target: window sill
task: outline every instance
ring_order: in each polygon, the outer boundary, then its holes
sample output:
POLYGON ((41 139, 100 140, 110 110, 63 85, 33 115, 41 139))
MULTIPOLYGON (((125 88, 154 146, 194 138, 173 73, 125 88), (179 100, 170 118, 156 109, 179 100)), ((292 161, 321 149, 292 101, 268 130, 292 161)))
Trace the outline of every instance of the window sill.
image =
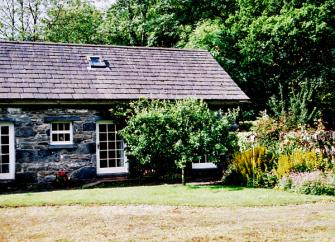
POLYGON ((192 163, 192 169, 215 169, 218 167, 213 163, 192 163))
POLYGON ((60 145, 56 144, 49 144, 48 148, 51 149, 72 149, 77 148, 77 145, 73 144, 58 144, 60 145))

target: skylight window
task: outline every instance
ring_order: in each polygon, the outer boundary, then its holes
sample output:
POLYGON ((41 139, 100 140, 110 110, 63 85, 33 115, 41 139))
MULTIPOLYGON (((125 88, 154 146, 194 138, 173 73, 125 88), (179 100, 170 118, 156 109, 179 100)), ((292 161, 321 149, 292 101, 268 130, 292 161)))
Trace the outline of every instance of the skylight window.
POLYGON ((89 56, 88 58, 90 66, 90 67, 95 68, 101 68, 106 67, 106 63, 105 62, 102 58, 101 56, 89 56))

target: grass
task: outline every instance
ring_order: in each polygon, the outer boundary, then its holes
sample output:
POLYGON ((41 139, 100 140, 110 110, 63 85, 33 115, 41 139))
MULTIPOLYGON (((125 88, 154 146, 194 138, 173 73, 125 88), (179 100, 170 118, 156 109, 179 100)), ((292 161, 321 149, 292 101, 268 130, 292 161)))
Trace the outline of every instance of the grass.
POLYGON ((179 185, 158 185, 156 186, 141 186, 129 187, 107 188, 101 188, 81 190, 66 190, 43 192, 0 195, 0 207, 14 207, 60 205, 137 205, 141 204, 152 205, 166 205, 183 206, 206 207, 245 207, 295 205, 300 204, 322 202, 335 202, 335 197, 303 195, 270 189, 258 189, 238 187, 220 186, 221 185, 201 186, 189 185, 185 186, 179 185))
POLYGON ((89 189, 85 190, 66 190, 46 192, 13 194, 6 194, 0 195, 0 241, 332 241, 335 237, 335 213, 330 212, 335 210, 335 197, 303 195, 269 189, 258 189, 213 185, 209 186, 183 185, 160 185, 156 186, 145 186, 89 189))

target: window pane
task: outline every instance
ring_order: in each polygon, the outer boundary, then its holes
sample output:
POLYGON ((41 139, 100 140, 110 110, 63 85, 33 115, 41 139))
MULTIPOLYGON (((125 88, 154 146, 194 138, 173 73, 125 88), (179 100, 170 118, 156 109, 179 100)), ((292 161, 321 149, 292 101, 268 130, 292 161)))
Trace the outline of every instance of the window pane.
POLYGON ((9 173, 9 164, 5 164, 1 165, 2 170, 1 168, 1 173, 9 173))
POLYGON ((123 158, 123 150, 117 150, 116 152, 117 154, 117 158, 123 158))
POLYGON ((121 141, 117 142, 108 142, 108 149, 118 149, 122 150, 123 148, 123 142, 119 142, 121 141))
POLYGON ((115 133, 108 133, 108 140, 110 141, 114 141, 115 139, 115 133))
POLYGON ((52 134, 52 141, 57 142, 58 141, 58 137, 57 134, 52 134))
POLYGON ((2 155, 1 158, 1 163, 4 164, 9 164, 9 155, 2 155))
POLYGON ((115 149, 115 142, 108 142, 108 149, 109 149, 112 150, 110 149, 115 149))
POLYGON ((99 137, 100 142, 103 141, 107 141, 107 134, 101 133, 100 132, 99 137))
POLYGON ((106 159, 107 157, 107 151, 100 151, 100 159, 106 159))
POLYGON ((58 140, 61 141, 65 141, 65 135, 63 134, 58 134, 58 140))
POLYGON ((113 124, 109 124, 107 125, 108 127, 108 132, 114 132, 115 130, 115 125, 113 124))
POLYGON ((124 149, 123 145, 123 141, 121 141, 117 142, 117 144, 116 149, 120 149, 123 150, 124 149))
POLYGON ((1 148, 1 154, 8 154, 9 152, 9 146, 7 145, 2 145, 1 148))
POLYGON ((107 150, 107 142, 100 142, 100 150, 107 150))
POLYGON ((100 167, 102 168, 106 168, 107 166, 107 160, 100 160, 100 167))
POLYGON ((109 160, 109 167, 116 167, 117 163, 117 160, 113 159, 111 160, 109 160))
POLYGON ((124 167, 124 164, 123 159, 118 159, 117 162, 117 166, 120 167, 124 167))
POLYGON ((9 136, 1 136, 1 144, 9 144, 9 136))
POLYGON ((99 65, 101 63, 100 58, 101 57, 90 57, 91 66, 92 65, 99 65))
POLYGON ((99 124, 99 132, 107 132, 106 127, 106 125, 104 124, 99 124))
POLYGON ((7 126, 2 126, 1 129, 1 134, 4 135, 8 135, 9 133, 9 127, 7 126))
POLYGON ((53 131, 57 131, 58 130, 57 125, 57 123, 52 123, 52 129, 53 131))
POLYGON ((70 141, 70 134, 65 134, 65 141, 70 141))
POLYGON ((108 152, 108 156, 110 159, 113 158, 118 158, 116 156, 116 152, 113 150, 108 152))
POLYGON ((64 130, 70 130, 70 123, 64 123, 64 130))

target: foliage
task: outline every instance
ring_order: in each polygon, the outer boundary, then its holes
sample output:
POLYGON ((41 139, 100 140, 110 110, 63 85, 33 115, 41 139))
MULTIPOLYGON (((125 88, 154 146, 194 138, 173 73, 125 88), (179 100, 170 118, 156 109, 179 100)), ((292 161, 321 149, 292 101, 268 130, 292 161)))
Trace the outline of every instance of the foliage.
POLYGON ((241 183, 246 184, 252 186, 262 186, 269 187, 267 186, 273 187, 276 182, 276 178, 271 172, 274 165, 273 160, 270 154, 268 153, 266 148, 262 146, 258 146, 234 155, 230 169, 233 171, 232 175, 239 177, 241 183))
POLYGON ((169 47, 174 46, 179 39, 180 32, 182 28, 179 24, 176 14, 178 3, 172 4, 170 0, 154 1, 150 0, 146 1, 132 0, 120 0, 111 6, 107 13, 106 18, 100 29, 101 36, 104 43, 143 46, 164 46, 169 47))
POLYGON ((2 0, 0 3, 0 39, 16 40, 31 41, 38 41, 44 39, 43 28, 43 21, 47 21, 45 17, 50 9, 54 9, 54 11, 58 11, 63 7, 64 1, 48 0, 2 0))
POLYGON ((300 193, 314 195, 330 195, 335 196, 335 182, 328 184, 327 183, 325 184, 320 181, 310 181, 305 183, 304 183, 302 187, 299 190, 300 193))
POLYGON ((145 165, 149 165, 159 173, 163 173, 168 169, 175 166, 182 169, 183 173, 187 164, 206 155, 209 162, 218 162, 222 156, 232 152, 236 144, 236 140, 235 136, 229 132, 231 124, 231 117, 211 111, 204 102, 192 99, 186 99, 173 102, 153 100, 141 100, 133 104, 134 110, 134 115, 128 120, 127 125, 122 131, 122 135, 125 139, 127 143, 128 154, 139 159, 140 163, 145 165))
MULTIPOLYGON (((236 56, 238 62, 240 60, 242 71, 246 80, 245 87, 249 95, 257 100, 264 99, 268 94, 277 92, 278 84, 282 84, 285 94, 291 87, 296 88, 303 81, 307 80, 310 84, 318 78, 324 82, 334 82, 331 72, 331 65, 329 61, 333 58, 334 38, 334 26, 331 24, 334 13, 334 0, 316 2, 312 1, 289 2, 285 1, 265 1, 261 2, 253 1, 240 1, 239 4, 240 9, 226 21, 226 26, 229 31, 227 34, 227 39, 233 38, 236 56)), ((327 95, 330 89, 319 90, 319 95, 327 95)))
POLYGON ((98 34, 98 29, 102 21, 102 16, 100 12, 91 4, 85 1, 81 1, 77 0, 72 2, 61 9, 53 8, 48 11, 48 20, 45 20, 45 28, 44 28, 46 40, 54 42, 75 43, 101 43, 98 34))
POLYGON ((323 172, 319 171, 315 171, 311 172, 305 172, 291 173, 281 178, 278 184, 278 188, 285 190, 289 190, 294 191, 299 193, 315 195, 335 195, 335 178, 334 174, 328 172, 328 173, 323 172))
POLYGON ((330 161, 326 158, 324 158, 321 154, 319 155, 314 151, 309 151, 297 150, 290 154, 284 154, 280 156, 278 160, 277 175, 280 178, 292 172, 305 172, 319 170, 329 170, 332 166, 330 161))
POLYGON ((316 107, 311 107, 312 102, 312 98, 315 93, 317 86, 314 84, 310 84, 307 82, 301 84, 301 90, 297 92, 293 89, 287 99, 284 99, 283 90, 284 89, 280 88, 280 99, 277 99, 277 97, 273 96, 270 98, 269 103, 271 110, 274 114, 274 117, 282 123, 282 130, 286 131, 303 127, 304 129, 309 124, 316 123, 316 120, 320 117, 320 113, 318 112, 316 107))
POLYGON ((277 153, 279 144, 278 142, 280 138, 280 133, 282 130, 282 126, 278 121, 271 117, 265 112, 261 112, 261 116, 257 118, 257 119, 252 128, 250 129, 255 133, 257 140, 257 142, 261 145, 265 146, 273 153, 277 153))
MULTIPOLYGON (((221 41, 221 30, 223 27, 222 22, 218 19, 214 19, 216 20, 205 20, 201 22, 198 23, 197 26, 192 33, 191 32, 189 36, 187 36, 188 40, 185 45, 186 48, 198 48, 210 50, 211 54, 216 58, 218 59, 220 56, 220 46, 222 45, 221 41)), ((179 44, 179 45, 183 45, 183 41, 182 40, 179 44)))

